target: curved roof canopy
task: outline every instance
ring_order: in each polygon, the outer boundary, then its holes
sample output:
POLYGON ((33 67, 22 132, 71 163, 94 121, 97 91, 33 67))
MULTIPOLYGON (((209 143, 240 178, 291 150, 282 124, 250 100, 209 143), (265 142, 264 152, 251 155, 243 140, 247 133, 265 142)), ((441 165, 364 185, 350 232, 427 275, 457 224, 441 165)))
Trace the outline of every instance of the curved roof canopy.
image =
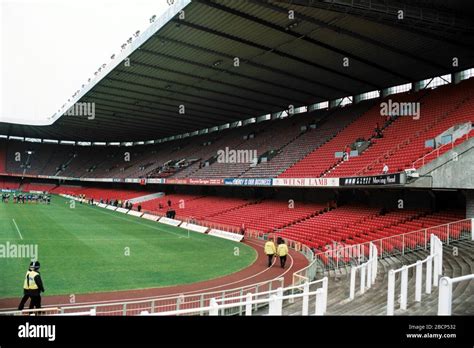
POLYGON ((83 141, 132 141, 158 139, 287 109, 289 105, 300 106, 357 94, 458 71, 474 66, 474 27, 469 17, 473 12, 462 5, 462 1, 421 0, 415 1, 351 1, 347 0, 305 1, 268 1, 183 0, 176 3, 159 25, 154 25, 130 46, 126 54, 116 58, 99 77, 77 95, 73 102, 94 104, 95 117, 64 114, 65 108, 57 113, 54 124, 46 126, 31 126, 0 123, 0 134, 28 137, 83 141), (458 65, 453 67, 453 58, 457 58, 458 65))

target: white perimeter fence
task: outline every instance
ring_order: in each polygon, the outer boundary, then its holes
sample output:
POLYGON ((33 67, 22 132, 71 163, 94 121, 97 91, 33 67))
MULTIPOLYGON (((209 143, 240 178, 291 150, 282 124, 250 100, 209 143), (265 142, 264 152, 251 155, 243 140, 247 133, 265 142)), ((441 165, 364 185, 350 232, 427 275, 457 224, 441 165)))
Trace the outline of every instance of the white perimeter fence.
POLYGON ((156 313, 150 313, 144 310, 141 315, 167 316, 186 315, 196 315, 202 313, 213 316, 221 315, 230 310, 238 311, 243 313, 247 316, 251 316, 256 308, 260 306, 269 308, 261 315, 282 315, 283 309, 285 302, 291 303, 296 299, 302 299, 301 304, 301 311, 292 313, 298 315, 323 315, 326 313, 328 292, 328 280, 326 276, 324 279, 306 283, 302 286, 292 286, 254 294, 249 292, 243 295, 230 298, 220 299, 212 298, 209 305, 204 307, 198 308, 156 313), (314 298, 314 306, 310 312, 310 300, 314 298), (314 287, 321 286, 314 290, 310 290, 311 287, 316 288, 314 287))
POLYGON ((400 310, 407 310, 408 292, 408 273, 410 269, 415 269, 415 302, 421 302, 422 288, 423 264, 426 264, 425 287, 426 294, 431 294, 432 286, 437 286, 439 277, 442 273, 443 255, 443 245, 440 239, 434 235, 430 235, 430 255, 426 258, 410 265, 405 265, 398 269, 389 271, 388 276, 387 305, 387 315, 394 315, 395 299, 395 283, 397 274, 401 274, 400 295, 400 310))
POLYGON ((323 252, 315 253, 313 257, 313 261, 306 267, 293 274, 293 284, 301 284, 308 280, 314 279, 319 274, 324 275, 324 273, 336 269, 357 266, 367 262, 370 256, 370 244, 372 243, 377 249, 379 258, 401 255, 417 250, 427 250, 430 246, 430 237, 432 233, 439 238, 442 242, 448 245, 453 241, 470 239, 474 241, 474 219, 466 219, 433 227, 398 235, 391 236, 361 244, 347 245, 336 250, 330 250, 323 252))

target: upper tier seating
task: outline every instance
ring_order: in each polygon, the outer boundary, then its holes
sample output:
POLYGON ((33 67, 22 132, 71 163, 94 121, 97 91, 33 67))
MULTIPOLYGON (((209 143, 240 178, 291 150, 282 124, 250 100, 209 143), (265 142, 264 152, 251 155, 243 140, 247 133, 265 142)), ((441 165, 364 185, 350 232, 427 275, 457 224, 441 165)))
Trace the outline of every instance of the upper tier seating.
MULTIPOLYGON (((381 124, 384 119, 380 116, 380 105, 376 105, 367 112, 352 123, 331 140, 311 153, 302 160, 281 174, 280 177, 288 178, 289 177, 297 177, 301 178, 308 177, 320 177, 324 175, 343 160, 335 157, 336 152, 343 152, 346 148, 360 138, 367 140, 371 138, 377 123, 381 124)), ((398 101, 415 100, 420 97, 421 92, 416 94, 404 94, 397 96, 390 96, 398 101)))
MULTIPOLYGON (((472 122, 474 113, 474 78, 455 85, 446 85, 433 89, 390 95, 384 99, 366 101, 343 107, 298 114, 281 119, 260 122, 238 127, 151 145, 139 145, 127 147, 103 146, 77 146, 23 142, 15 140, 0 142, 0 173, 4 162, 6 172, 16 174, 101 178, 141 178, 152 177, 193 178, 199 179, 241 177, 253 178, 264 177, 337 177, 380 174, 385 163, 391 173, 421 165, 417 160, 429 153, 432 149, 425 147, 425 141, 433 138, 451 127, 461 123, 472 122), (421 102, 421 117, 417 121, 411 117, 400 116, 386 126, 381 113, 380 103, 384 101, 421 102), (249 163, 227 163, 213 162, 219 150, 248 150, 256 153, 258 158, 272 150, 270 160, 253 166, 249 163), (341 152, 361 138, 370 141, 368 148, 356 157, 351 157, 346 161, 335 157, 336 152, 341 152), (382 138, 373 138, 375 124, 381 125, 382 138), (209 160, 209 166, 202 165, 209 160)), ((455 145, 462 143, 467 137, 455 141, 455 145)), ((437 153, 426 157, 427 161, 432 160, 437 153)))
MULTIPOLYGON (((474 90, 468 81, 456 87, 448 86, 440 87, 421 99, 421 117, 417 120, 410 117, 399 117, 383 132, 384 137, 380 139, 374 139, 372 145, 358 157, 354 157, 342 163, 325 176, 332 177, 352 176, 357 174, 366 175, 380 174, 385 163, 389 168, 389 173, 401 171, 413 167, 413 162, 422 156, 430 152, 432 148, 425 148, 425 141, 433 138, 454 125, 470 121, 474 123, 474 90), (442 96, 444 103, 438 103, 442 96)), ((456 141, 456 145, 460 144, 464 139, 456 141)))

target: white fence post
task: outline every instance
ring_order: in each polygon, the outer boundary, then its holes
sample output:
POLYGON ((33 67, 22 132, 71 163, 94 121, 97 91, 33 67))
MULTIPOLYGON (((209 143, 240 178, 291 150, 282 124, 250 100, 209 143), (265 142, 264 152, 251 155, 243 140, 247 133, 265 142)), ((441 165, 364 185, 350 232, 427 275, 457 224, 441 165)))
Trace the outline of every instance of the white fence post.
POLYGON ((428 294, 431 294, 432 286, 432 265, 433 257, 430 255, 427 259, 426 278, 426 291, 424 291, 428 294))
MULTIPOLYGON (((443 245, 441 240, 437 239, 438 246, 439 260, 439 275, 442 276, 443 272, 443 245)), ((449 228, 449 225, 448 226, 449 228)))
POLYGON ((436 243, 433 243, 433 255, 432 253, 433 259, 433 286, 437 287, 438 286, 439 270, 439 258, 437 254, 437 248, 436 243))
POLYGON ((281 300, 279 300, 277 295, 273 295, 270 297, 269 308, 269 315, 281 315, 282 313, 282 308, 283 307, 279 306, 281 304, 281 300))
POLYGON ((388 274, 388 281, 387 310, 387 315, 394 315, 394 307, 395 287, 395 274, 394 270, 390 270, 388 274))
POLYGON ((471 221, 471 240, 473 240, 474 242, 474 218, 472 218, 471 221))
POLYGON ((321 288, 319 288, 316 292, 315 311, 315 315, 322 315, 324 314, 323 309, 324 311, 324 290, 321 288))
POLYGON ((219 312, 219 307, 217 302, 215 298, 212 298, 210 301, 210 305, 211 309, 209 311, 209 315, 212 316, 218 316, 219 312))
POLYGON ((408 281, 408 269, 406 265, 402 267, 401 276, 401 290, 400 307, 402 310, 406 310, 407 306, 407 301, 408 281))
POLYGON ((421 301, 422 287, 422 263, 419 259, 416 263, 416 275, 415 294, 415 300, 416 302, 420 302, 421 301))
POLYGON ((322 313, 325 314, 327 310, 327 306, 328 290, 328 278, 326 277, 324 278, 322 284, 323 282, 322 288, 324 292, 322 296, 322 305, 321 303, 322 309, 322 313))
POLYGON ((252 314, 252 306, 251 302, 253 297, 252 294, 253 293, 247 293, 246 296, 245 314, 247 316, 251 316, 252 314))
POLYGON ((434 235, 432 234, 430 234, 430 255, 433 256, 435 252, 434 249, 434 244, 433 239, 434 235))
POLYGON ((350 294, 349 299, 352 300, 354 299, 355 295, 355 287, 356 273, 356 269, 354 266, 351 268, 350 281, 350 294))
POLYGON ((365 292, 365 285, 366 275, 365 277, 366 269, 367 265, 365 263, 365 265, 361 267, 361 275, 360 286, 360 290, 361 294, 364 294, 365 292))
POLYGON ((307 282, 305 282, 303 286, 303 292, 302 311, 302 315, 305 316, 309 315, 309 283, 307 282))
POLYGON ((439 291, 438 304, 438 315, 451 315, 452 309, 452 283, 449 277, 443 277, 440 281, 439 291))
POLYGON ((375 282, 378 269, 378 249, 374 246, 373 264, 372 280, 372 284, 376 283, 375 282))
POLYGON ((372 263, 370 260, 371 260, 372 250, 372 246, 370 243, 369 248, 369 262, 368 260, 367 267, 367 279, 366 284, 367 282, 367 288, 371 288, 372 282, 372 263))
POLYGON ((283 314, 282 313, 283 301, 283 288, 281 287, 280 286, 277 290, 277 294, 276 292, 278 304, 277 308, 280 308, 280 312, 279 315, 283 314))

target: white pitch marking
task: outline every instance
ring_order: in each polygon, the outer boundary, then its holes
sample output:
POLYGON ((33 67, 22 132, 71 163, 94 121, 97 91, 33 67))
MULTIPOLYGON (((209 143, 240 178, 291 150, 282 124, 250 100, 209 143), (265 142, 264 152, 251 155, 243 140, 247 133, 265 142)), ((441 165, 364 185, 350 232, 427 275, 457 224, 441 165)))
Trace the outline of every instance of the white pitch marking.
POLYGON ((16 219, 12 219, 13 222, 19 235, 21 239, 22 241, 23 239, 23 238, 18 226, 15 220, 16 219))

